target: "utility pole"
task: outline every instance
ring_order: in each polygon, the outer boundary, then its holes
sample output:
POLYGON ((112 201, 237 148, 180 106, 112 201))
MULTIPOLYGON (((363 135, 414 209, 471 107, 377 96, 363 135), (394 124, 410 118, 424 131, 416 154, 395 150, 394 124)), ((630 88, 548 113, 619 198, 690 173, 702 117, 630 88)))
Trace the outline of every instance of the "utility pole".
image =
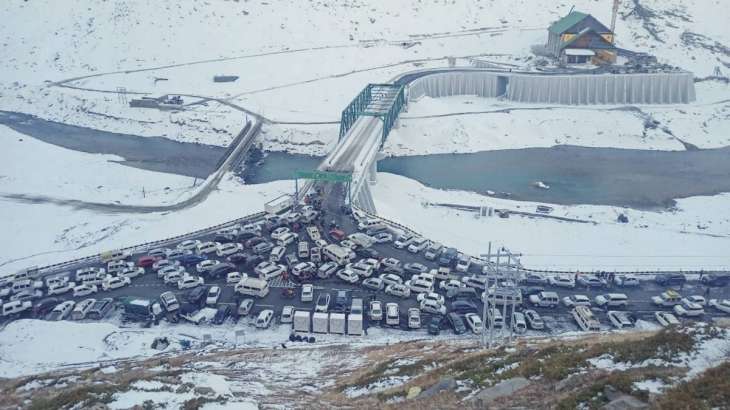
POLYGON ((611 42, 615 44, 615 36, 616 38, 615 32, 617 16, 620 2, 620 0, 614 0, 613 3, 612 17, 611 24, 611 32, 613 36, 613 41, 611 42))
MULTIPOLYGON (((490 333, 491 333, 491 320, 490 322, 488 316, 489 294, 486 288, 482 298, 483 307, 482 318, 482 323, 483 323, 480 342, 481 346, 483 347, 487 346, 487 326, 490 325, 490 333)), ((487 262, 487 266, 488 268, 491 258, 491 240, 488 245, 487 262)), ((487 289, 489 284, 489 269, 487 269, 487 289)), ((488 344, 491 348, 491 334, 490 335, 488 344)))

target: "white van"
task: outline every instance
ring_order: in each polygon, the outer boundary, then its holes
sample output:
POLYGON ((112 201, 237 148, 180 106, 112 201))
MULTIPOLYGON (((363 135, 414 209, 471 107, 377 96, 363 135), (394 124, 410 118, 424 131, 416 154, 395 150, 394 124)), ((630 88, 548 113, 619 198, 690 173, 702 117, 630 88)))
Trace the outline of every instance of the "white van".
POLYGON ((584 331, 600 331, 600 323, 588 307, 584 306, 578 306, 572 310, 572 315, 575 320, 580 328, 584 331))
POLYGON ((428 260, 435 260, 440 254, 443 247, 443 245, 439 243, 432 242, 428 247, 424 253, 424 257, 428 260))
POLYGON ((24 291, 33 291, 34 289, 42 287, 43 283, 40 281, 35 281, 28 279, 23 279, 25 280, 14 281, 11 287, 11 293, 18 293, 24 291))
POLYGON ((341 266, 345 265, 350 262, 350 250, 335 244, 329 244, 324 248, 322 252, 325 257, 341 266))
MULTIPOLYGON (((507 304, 510 305, 514 304, 518 305, 522 305, 522 291, 518 288, 513 289, 509 288, 498 288, 490 287, 488 293, 489 302, 499 305, 507 304)), ((482 294, 482 298, 486 295, 482 294)))
POLYGON ((447 267, 440 267, 437 269, 431 269, 429 273, 436 279, 444 281, 452 278, 451 275, 451 268, 447 267))
POLYGON ((71 313, 71 318, 74 320, 80 320, 84 319, 89 311, 96 301, 97 300, 93 298, 89 298, 78 302, 71 313))
POLYGON ((285 233, 286 234, 281 235, 277 241, 277 245, 280 246, 285 247, 290 244, 295 242, 297 240, 298 236, 297 234, 289 232, 285 233))
POLYGON ((512 316, 512 326, 514 331, 519 334, 525 333, 527 329, 527 325, 524 314, 520 312, 514 312, 512 316))
POLYGON ((11 301, 2 305, 2 316, 4 317, 22 312, 31 308, 33 304, 29 301, 21 301, 17 300, 15 301, 11 301))
POLYGON ((502 328, 504 324, 504 319, 500 310, 496 308, 492 308, 490 313, 489 311, 488 314, 488 319, 490 319, 494 328, 502 328))
POLYGON ((263 298, 269 293, 269 289, 268 282, 265 280, 257 278, 247 278, 235 285, 235 292, 245 295, 254 296, 263 298))
POLYGON ((397 303, 386 303, 386 325, 398 326, 400 321, 399 311, 399 307, 397 303))
POLYGON ((559 302, 559 295, 555 292, 547 292, 543 291, 538 294, 530 295, 529 299, 532 304, 539 307, 547 307, 552 308, 558 306, 559 302))
POLYGON ((309 243, 306 241, 299 241, 298 245, 298 249, 297 256, 301 259, 308 259, 310 255, 309 252, 309 243))
POLYGON ((385 226, 380 220, 376 219, 368 219, 364 221, 361 221, 358 225, 358 229, 362 231, 369 230, 369 229, 378 228, 382 226, 385 226))

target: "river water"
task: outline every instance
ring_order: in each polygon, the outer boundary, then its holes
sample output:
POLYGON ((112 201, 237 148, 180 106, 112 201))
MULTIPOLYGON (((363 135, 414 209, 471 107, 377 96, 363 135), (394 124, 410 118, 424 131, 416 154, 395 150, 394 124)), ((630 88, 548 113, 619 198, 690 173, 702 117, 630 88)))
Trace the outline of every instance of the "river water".
MULTIPOLYGON (((673 204, 673 199, 730 192, 730 148, 690 151, 657 151, 567 146, 479 152, 470 154, 440 154, 421 156, 392 157, 379 161, 378 170, 408 177, 433 188, 466 190, 481 193, 493 191, 499 196, 508 196, 512 199, 560 204, 589 204, 623 206, 644 209, 664 208, 673 204), (548 190, 535 187, 535 181, 541 181, 549 186, 548 190)), ((322 159, 317 157, 280 153, 269 153, 259 166, 249 166, 246 180, 252 183, 261 183, 282 179, 292 179, 295 170, 314 169, 322 159)))
POLYGON ((225 147, 179 142, 161 137, 144 137, 126 134, 108 132, 44 120, 28 114, 0 111, 0 123, 18 132, 57 146, 78 151, 97 154, 112 154, 125 158, 119 163, 147 170, 176 174, 204 179, 214 171, 218 162, 226 151, 225 147))

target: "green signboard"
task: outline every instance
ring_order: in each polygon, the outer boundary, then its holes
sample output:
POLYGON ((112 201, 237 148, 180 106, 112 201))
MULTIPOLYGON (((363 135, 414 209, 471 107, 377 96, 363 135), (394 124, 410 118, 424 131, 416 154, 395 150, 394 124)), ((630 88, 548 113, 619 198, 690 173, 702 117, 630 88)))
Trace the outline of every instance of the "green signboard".
POLYGON ((314 171, 295 171, 295 177, 301 179, 320 180, 332 182, 350 182, 352 178, 352 174, 347 172, 343 172, 321 171, 316 170, 314 171))

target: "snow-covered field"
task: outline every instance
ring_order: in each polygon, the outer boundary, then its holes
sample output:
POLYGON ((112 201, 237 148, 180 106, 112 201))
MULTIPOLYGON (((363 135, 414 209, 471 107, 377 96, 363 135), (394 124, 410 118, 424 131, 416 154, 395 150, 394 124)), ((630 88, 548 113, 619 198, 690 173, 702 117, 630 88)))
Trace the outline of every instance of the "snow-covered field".
POLYGON ((211 193, 205 201, 195 206, 176 212, 150 213, 109 213, 45 203, 29 204, 6 200, 0 202, 3 219, 3 230, 1 240, 3 251, 0 266, 3 272, 11 272, 32 265, 44 265, 91 255, 106 250, 135 245, 179 235, 208 227, 263 210, 264 203, 284 193, 291 193, 294 189, 292 181, 281 181, 256 185, 244 185, 232 174, 226 174, 216 190, 211 193))
POLYGON ((655 150, 686 150, 683 141, 701 148, 716 148, 730 145, 727 129, 730 124, 730 84, 709 81, 697 83, 697 103, 684 106, 581 106, 569 107, 520 104, 502 100, 465 96, 438 98, 426 97, 409 105, 408 112, 401 115, 398 127, 391 132, 384 148, 386 155, 420 155, 440 153, 462 153, 492 150, 569 145, 655 150))
POLYGON ((158 205, 175 203, 188 198, 202 182, 200 180, 194 188, 194 178, 171 174, 144 170, 120 164, 125 159, 114 155, 91 154, 58 147, 19 133, 7 127, 0 125, 0 143, 4 149, 0 153, 0 196, 11 194, 19 194, 102 203, 113 203, 129 205, 158 205))
POLYGON ((552 270, 595 270, 642 271, 664 269, 730 269, 730 219, 726 211, 730 205, 730 193, 709 197, 695 197, 677 200, 676 211, 650 212, 605 206, 569 206, 553 205, 554 211, 549 215, 591 221, 595 223, 579 223, 513 215, 506 219, 497 216, 477 218, 475 213, 424 205, 424 203, 446 203, 507 209, 534 213, 537 203, 505 200, 462 191, 447 191, 428 188, 413 180, 392 174, 378 173, 378 184, 371 187, 377 211, 383 217, 399 222, 428 237, 473 255, 486 254, 490 240, 494 247, 505 246, 513 252, 523 254, 521 261, 525 267, 552 270), (617 223, 616 218, 619 213, 627 213, 630 224, 617 223))

